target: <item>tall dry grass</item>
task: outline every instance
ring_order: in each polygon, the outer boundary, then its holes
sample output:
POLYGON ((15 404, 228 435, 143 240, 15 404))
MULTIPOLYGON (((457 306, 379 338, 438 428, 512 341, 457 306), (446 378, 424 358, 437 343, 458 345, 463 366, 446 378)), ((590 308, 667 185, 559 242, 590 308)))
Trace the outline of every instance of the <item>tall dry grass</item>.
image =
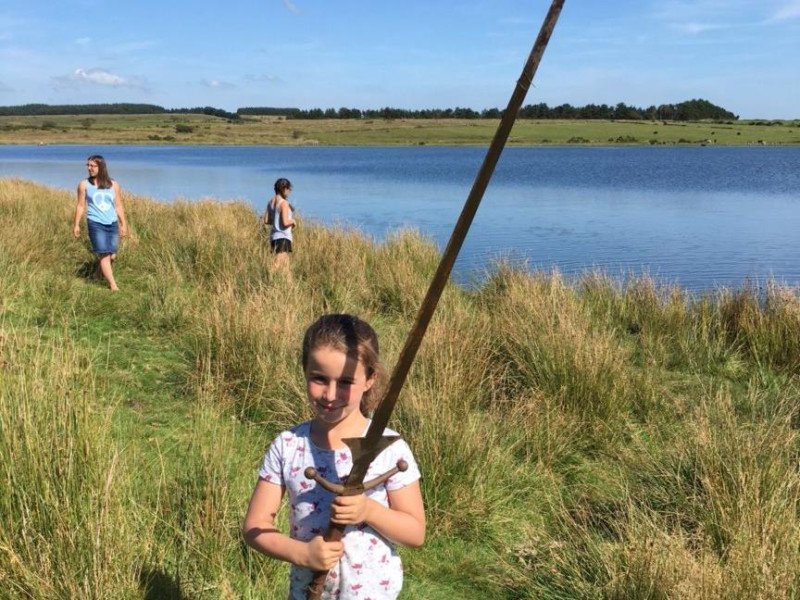
MULTIPOLYGON (((430 532, 427 546, 404 554, 410 591, 423 598, 788 598, 800 596, 800 440, 800 302, 796 288, 718 290, 698 297, 644 278, 622 284, 594 272, 571 285, 556 273, 529 274, 499 264, 476 290, 448 287, 413 367, 392 424, 408 439, 421 465, 430 532)), ((399 232, 380 244, 355 232, 301 222, 289 271, 274 269, 252 210, 241 203, 202 202, 167 205, 132 197, 127 206, 133 229, 116 265, 124 299, 118 301, 80 275, 87 248, 68 239, 71 197, 18 181, 0 182, 0 228, 27 230, 0 239, 0 305, 5 315, 0 333, 16 354, 28 351, 10 380, 4 363, 2 424, 25 433, 2 446, 5 453, 27 452, 32 460, 5 470, 43 497, 54 497, 43 471, 51 440, 19 412, 26 394, 51 407, 49 415, 76 440, 68 448, 84 448, 78 485, 64 490, 60 501, 78 516, 55 526, 43 517, 28 522, 31 539, 55 531, 49 588, 6 552, 5 582, 33 596, 90 590, 97 597, 183 594, 187 597, 282 597, 286 568, 243 548, 237 529, 263 448, 279 430, 308 417, 298 351, 305 326, 323 312, 355 312, 376 325, 386 366, 392 367, 437 263, 436 246, 413 231, 399 232), (127 387, 143 384, 145 373, 128 375, 113 393, 58 395, 64 386, 79 390, 103 388, 115 364, 96 351, 98 340, 132 351, 126 335, 145 348, 153 339, 172 348, 191 366, 168 393, 180 415, 160 414, 139 441, 128 429, 138 416, 127 387), (76 519, 91 524, 94 535, 113 525, 129 544, 108 559, 73 529, 76 519), (115 434, 88 435, 111 411, 115 434), (47 207, 54 213, 44 224, 34 218, 47 207), (109 505, 105 514, 92 503, 102 496, 109 505), (93 575, 77 584, 76 572, 93 575)), ((17 499, 3 502, 3 516, 25 514, 17 499)), ((24 557, 32 546, 14 537, 13 556, 24 557)))
POLYGON ((3 526, 0 530, 0 585, 7 597, 56 598, 76 597, 109 598, 132 585, 136 568, 134 546, 137 535, 125 513, 129 480, 109 430, 112 406, 97 406, 98 389, 87 358, 62 336, 51 338, 15 328, 0 320, 0 510, 3 526))

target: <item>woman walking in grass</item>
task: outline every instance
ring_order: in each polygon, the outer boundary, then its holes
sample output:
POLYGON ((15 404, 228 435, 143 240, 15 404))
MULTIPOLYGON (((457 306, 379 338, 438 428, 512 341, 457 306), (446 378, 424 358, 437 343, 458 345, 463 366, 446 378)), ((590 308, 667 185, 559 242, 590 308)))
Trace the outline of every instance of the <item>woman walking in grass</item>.
MULTIPOLYGON (((403 570, 396 544, 417 548, 424 543, 425 517, 419 482, 420 471, 409 447, 401 438, 385 448, 368 468, 366 481, 389 471, 402 459, 407 463, 407 469, 394 474, 381 484, 361 494, 335 497, 303 474, 311 466, 331 483, 341 483, 353 467, 353 455, 343 439, 364 437, 370 423, 368 414, 375 408, 374 385, 379 376, 378 340, 374 329, 361 319, 347 314, 334 314, 321 317, 308 328, 303 341, 302 360, 312 418, 278 435, 266 452, 243 525, 243 535, 249 545, 269 556, 292 563, 290 578, 290 599, 303 600, 316 571, 327 572, 322 599, 395 599, 402 588, 403 570), (276 528, 276 515, 287 492, 289 508, 289 535, 282 533, 276 528), (325 541, 322 536, 330 519, 345 528, 342 541, 325 541)), ((395 434, 387 428, 384 435, 395 434)))
POLYGON ((87 160, 88 177, 78 184, 76 205, 73 229, 73 235, 75 239, 79 238, 81 217, 86 212, 87 229, 92 248, 99 261, 98 270, 107 281, 112 291, 119 291, 111 268, 118 248, 119 237, 127 236, 127 223, 119 184, 110 178, 105 159, 99 155, 92 155, 87 160))
POLYGON ((263 218, 264 223, 270 226, 270 248, 275 257, 276 266, 287 266, 289 255, 292 251, 293 239, 293 229, 297 226, 294 217, 294 208, 288 201, 292 188, 290 181, 285 178, 279 178, 274 185, 275 194, 268 203, 263 218))

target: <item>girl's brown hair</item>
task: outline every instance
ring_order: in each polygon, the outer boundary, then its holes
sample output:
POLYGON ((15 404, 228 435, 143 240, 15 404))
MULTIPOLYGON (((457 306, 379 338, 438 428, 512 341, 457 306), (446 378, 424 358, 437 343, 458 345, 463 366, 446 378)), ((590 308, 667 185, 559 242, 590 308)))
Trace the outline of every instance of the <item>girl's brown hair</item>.
POLYGON ((329 314, 318 318, 305 332, 302 349, 302 366, 306 369, 310 353, 317 348, 328 347, 341 351, 357 359, 364 367, 367 378, 375 378, 375 383, 363 395, 360 408, 362 413, 367 417, 376 408, 379 384, 383 374, 379 359, 379 346, 377 334, 369 324, 355 316, 347 314, 329 314))
POLYGON ((97 164, 98 168, 98 173, 93 182, 92 182, 98 189, 108 189, 112 187, 112 181, 109 175, 105 159, 100 155, 93 155, 88 157, 87 162, 93 162, 97 164))
POLYGON ((274 185, 274 189, 275 193, 283 196, 284 192, 288 189, 291 189, 291 184, 289 180, 285 178, 279 178, 274 185))

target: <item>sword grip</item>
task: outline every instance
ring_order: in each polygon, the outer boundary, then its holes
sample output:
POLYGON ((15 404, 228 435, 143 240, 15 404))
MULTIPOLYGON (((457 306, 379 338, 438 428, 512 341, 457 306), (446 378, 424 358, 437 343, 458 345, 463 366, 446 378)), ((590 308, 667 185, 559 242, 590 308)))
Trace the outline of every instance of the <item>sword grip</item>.
MULTIPOLYGON (((315 571, 311 582, 307 588, 306 595, 307 600, 320 600, 324 589, 324 585, 329 571, 315 571)), ((344 535, 345 526, 331 523, 323 539, 328 542, 337 541, 341 541, 344 535)))
MULTIPOLYGON (((338 495, 356 495, 373 488, 387 480, 396 473, 407 471, 408 463, 401 458, 393 468, 382 475, 354 488, 347 488, 339 484, 334 484, 326 480, 312 467, 308 467, 304 472, 305 477, 313 480, 325 489, 338 495)), ((306 600, 319 600, 322 594, 328 571, 318 571, 314 573, 313 578, 306 590, 306 600)), ((344 535, 345 526, 330 521, 328 529, 323 538, 326 542, 341 541, 344 535)))

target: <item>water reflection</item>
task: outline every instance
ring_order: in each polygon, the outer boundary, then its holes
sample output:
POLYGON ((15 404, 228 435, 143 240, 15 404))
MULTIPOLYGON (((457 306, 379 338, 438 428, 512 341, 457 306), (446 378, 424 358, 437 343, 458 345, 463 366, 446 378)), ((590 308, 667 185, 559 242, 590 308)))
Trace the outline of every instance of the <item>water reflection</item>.
MULTIPOLYGON (((548 271, 554 268, 569 276, 598 268, 618 277, 643 273, 699 291, 719 285, 738 287, 748 278, 763 281, 772 276, 797 286, 800 282, 798 251, 800 244, 800 147, 684 148, 567 148, 506 148, 455 268, 456 280, 472 281, 496 258, 548 271)), ((84 157, 96 151, 106 156, 112 174, 128 191, 162 200, 211 198, 244 200, 262 211, 277 177, 286 176, 294 183, 293 199, 303 217, 355 227, 379 238, 400 227, 414 227, 445 245, 485 153, 483 148, 355 148, 79 146, 0 146, 0 176, 17 176, 72 190, 83 175, 84 157)))

